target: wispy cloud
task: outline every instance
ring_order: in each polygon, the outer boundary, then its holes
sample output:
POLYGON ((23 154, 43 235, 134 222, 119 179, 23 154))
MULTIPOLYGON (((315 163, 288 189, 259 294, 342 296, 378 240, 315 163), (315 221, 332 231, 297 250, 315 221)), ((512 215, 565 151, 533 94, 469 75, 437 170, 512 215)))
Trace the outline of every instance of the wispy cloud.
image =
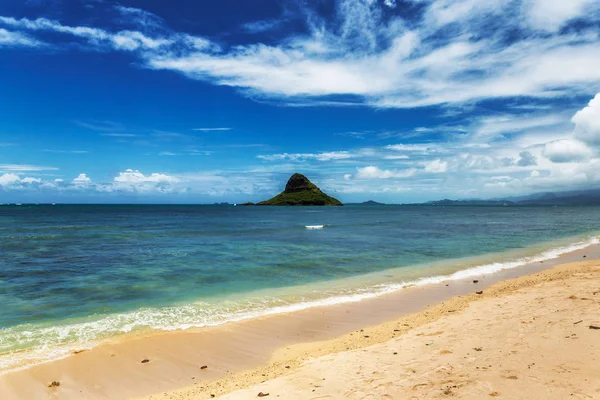
POLYGON ((222 131, 229 131, 233 129, 234 128, 226 127, 217 127, 215 128, 197 128, 193 129, 193 131, 206 132, 210 132, 217 131, 215 132, 222 131))
POLYGON ((86 150, 57 150, 49 149, 45 149, 42 151, 50 153, 69 154, 87 154, 90 152, 86 150))
POLYGON ((339 160, 352 158, 357 156, 347 151, 333 151, 335 152, 311 153, 286 153, 266 155, 258 155, 257 158, 267 161, 298 161, 313 160, 322 161, 339 160))
MULTIPOLYGON (((600 87, 600 36, 593 27, 600 19, 600 3, 587 0, 575 0, 567 2, 550 2, 542 0, 516 0, 508 7, 500 0, 486 2, 457 0, 419 1, 423 12, 410 15, 390 15, 384 11, 396 4, 390 0, 336 0, 337 16, 325 19, 311 9, 306 9, 308 33, 292 33, 271 45, 260 43, 236 45, 232 43, 225 49, 208 39, 170 30, 155 16, 143 10, 117 6, 120 13, 137 17, 139 30, 110 31, 86 26, 69 26, 53 20, 0 17, 0 25, 22 32, 51 31, 85 41, 90 48, 135 52, 145 68, 176 71, 190 78, 238 88, 256 98, 260 97, 291 105, 360 104, 383 108, 388 107, 400 108, 471 103, 491 99, 524 97, 541 99, 592 94, 600 87), (332 95, 346 95, 352 101, 332 100, 332 95), (576 26, 571 23, 576 20, 583 23, 576 26), (160 29, 153 29, 151 24, 160 25, 160 29)), ((274 21, 254 21, 247 26, 256 31, 273 26, 274 21)), ((197 128, 207 133, 218 128, 197 128)))
POLYGON ((19 32, 9 31, 0 27, 0 48, 5 47, 40 47, 44 45, 41 41, 39 41, 19 32))
POLYGON ((131 138, 141 136, 137 134, 123 133, 104 133, 100 135, 102 136, 113 137, 127 138, 131 138))
POLYGON ((269 20, 262 20, 254 21, 246 23, 242 26, 244 32, 252 34, 259 33, 272 30, 279 27, 284 21, 280 19, 271 19, 269 20))
POLYGON ((0 164, 0 171, 20 171, 24 172, 27 171, 54 171, 59 169, 55 167, 22 164, 0 164))
POLYGON ((106 131, 110 132, 113 131, 120 131, 125 129, 122 124, 110 121, 84 121, 74 120, 73 123, 77 125, 91 130, 100 131, 106 131))

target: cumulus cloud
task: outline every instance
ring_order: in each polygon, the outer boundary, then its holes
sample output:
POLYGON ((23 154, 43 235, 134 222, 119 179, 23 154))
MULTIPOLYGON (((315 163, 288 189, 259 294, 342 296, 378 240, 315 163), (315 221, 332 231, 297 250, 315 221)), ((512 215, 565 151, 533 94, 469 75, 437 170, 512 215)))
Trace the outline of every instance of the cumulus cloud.
POLYGON ((40 178, 28 177, 22 178, 18 175, 14 173, 6 173, 0 176, 0 187, 7 189, 23 189, 29 187, 34 187, 42 183, 42 181, 40 178))
POLYGON ((553 162, 558 163, 580 162, 590 158, 592 154, 592 150, 584 143, 577 140, 569 139, 563 139, 548 143, 544 146, 543 155, 548 158, 553 162))
POLYGON ((518 166, 527 167, 532 166, 536 166, 537 164, 537 159, 531 152, 527 151, 523 151, 519 153, 520 158, 517 163, 518 166))
POLYGON ((3 186, 8 186, 20 182, 20 179, 18 175, 11 173, 6 173, 0 176, 0 185, 3 186))
POLYGON ((576 138, 591 145, 600 145, 600 92, 589 102, 588 106, 579 111, 573 116, 572 121, 576 125, 574 133, 576 138))
POLYGON ((174 189, 173 185, 175 185, 181 182, 179 178, 165 174, 159 173, 153 173, 149 175, 145 175, 138 170, 127 169, 126 171, 118 173, 120 174, 114 178, 113 189, 118 190, 149 192, 157 191, 160 192, 172 192, 174 189))
POLYGON ((426 164, 424 168, 426 172, 437 173, 443 173, 447 172, 448 168, 448 162, 444 161, 440 159, 436 159, 426 164))
POLYGON ((127 169, 126 171, 120 172, 118 176, 114 178, 114 181, 120 183, 128 183, 133 184, 150 182, 151 183, 159 183, 163 182, 168 183, 176 183, 180 181, 178 178, 164 174, 158 173, 153 173, 147 176, 143 174, 138 170, 127 169))
POLYGON ((75 185, 86 185, 91 183, 92 182, 90 178, 84 173, 82 173, 72 180, 72 183, 75 185))

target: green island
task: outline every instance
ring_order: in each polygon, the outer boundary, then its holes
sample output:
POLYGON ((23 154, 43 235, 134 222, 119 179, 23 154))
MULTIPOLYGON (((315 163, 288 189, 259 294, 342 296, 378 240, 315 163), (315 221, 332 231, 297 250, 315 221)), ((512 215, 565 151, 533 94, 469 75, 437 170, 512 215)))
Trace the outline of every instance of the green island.
POLYGON ((324 193, 314 184, 302 174, 296 173, 288 180, 284 191, 278 195, 268 200, 257 203, 258 206, 340 206, 344 205, 339 200, 324 193))

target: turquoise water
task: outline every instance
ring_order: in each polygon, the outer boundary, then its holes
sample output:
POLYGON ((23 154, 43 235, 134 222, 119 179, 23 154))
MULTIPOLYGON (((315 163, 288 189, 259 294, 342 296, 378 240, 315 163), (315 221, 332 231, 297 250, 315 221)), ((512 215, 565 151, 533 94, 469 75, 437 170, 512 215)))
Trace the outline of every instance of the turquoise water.
POLYGON ((166 330, 209 325, 308 306, 354 300, 401 288, 404 284, 475 267, 485 272, 521 265, 530 257, 551 258, 562 252, 591 243, 599 230, 600 207, 452 207, 416 206, 349 206, 334 208, 278 208, 215 206, 189 206, 45 205, 41 206, 0 206, 0 370, 65 354, 75 347, 90 346, 105 338, 131 331, 157 329, 166 330), (323 229, 306 229, 307 225, 323 225, 323 229))

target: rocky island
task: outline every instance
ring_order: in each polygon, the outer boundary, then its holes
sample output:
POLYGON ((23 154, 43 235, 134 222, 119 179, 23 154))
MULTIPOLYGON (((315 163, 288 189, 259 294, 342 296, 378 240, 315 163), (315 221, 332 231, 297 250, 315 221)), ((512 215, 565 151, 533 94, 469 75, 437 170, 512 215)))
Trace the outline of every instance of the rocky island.
POLYGON ((288 181, 284 191, 278 195, 268 200, 255 204, 261 206, 342 206, 343 204, 337 199, 327 195, 323 192, 307 178, 303 174, 295 173, 288 181))

